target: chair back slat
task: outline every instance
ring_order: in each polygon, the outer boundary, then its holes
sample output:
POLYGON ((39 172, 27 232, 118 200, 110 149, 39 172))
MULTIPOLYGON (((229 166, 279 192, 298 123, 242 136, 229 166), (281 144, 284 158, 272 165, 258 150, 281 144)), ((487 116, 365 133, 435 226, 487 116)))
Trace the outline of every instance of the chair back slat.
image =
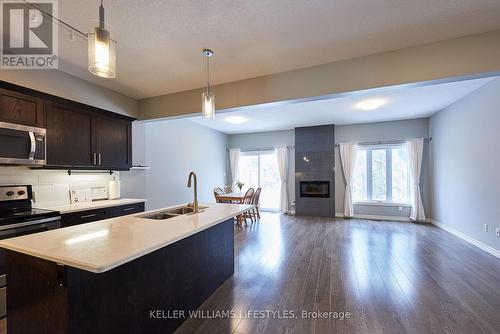
POLYGON ((260 206, 260 196, 262 189, 260 186, 255 192, 254 196, 253 197, 253 201, 252 205, 253 204, 258 207, 260 206))
POLYGON ((254 188, 249 188, 245 194, 243 204, 252 204, 253 198, 255 192, 254 188))

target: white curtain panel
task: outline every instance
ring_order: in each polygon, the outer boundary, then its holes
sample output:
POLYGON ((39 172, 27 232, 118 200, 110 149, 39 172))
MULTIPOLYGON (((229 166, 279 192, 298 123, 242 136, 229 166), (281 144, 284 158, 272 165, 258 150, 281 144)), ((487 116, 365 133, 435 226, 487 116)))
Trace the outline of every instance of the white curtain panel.
POLYGON ((416 221, 423 221, 426 219, 423 205, 421 197, 420 182, 421 168, 422 162, 424 138, 418 138, 416 139, 412 139, 406 140, 406 149, 407 147, 409 166, 411 179, 410 190, 410 196, 411 206, 410 219, 416 221))
POLYGON ((354 213, 353 207, 352 192, 352 179, 356 160, 357 148, 357 143, 345 143, 339 145, 340 154, 341 158, 342 166, 346 184, 344 203, 344 217, 353 217, 354 213))
POLYGON ((239 171, 240 149, 236 148, 237 149, 230 149, 229 151, 230 167, 231 169, 232 183, 233 190, 238 180, 239 172, 239 171))
POLYGON ((275 149, 278 164, 279 174, 281 182, 279 209, 280 212, 288 212, 288 194, 287 187, 288 165, 289 160, 288 157, 288 147, 278 147, 275 149))

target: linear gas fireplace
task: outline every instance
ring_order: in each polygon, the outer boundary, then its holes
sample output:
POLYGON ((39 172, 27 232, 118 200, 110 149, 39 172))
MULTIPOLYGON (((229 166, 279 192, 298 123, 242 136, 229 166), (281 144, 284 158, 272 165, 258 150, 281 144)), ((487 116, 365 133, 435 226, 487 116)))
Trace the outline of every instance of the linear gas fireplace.
POLYGON ((300 197, 311 197, 330 198, 330 181, 300 181, 300 197))
POLYGON ((335 146, 334 125, 324 125, 320 126, 304 127, 295 128, 295 213, 300 216, 335 217, 335 146))

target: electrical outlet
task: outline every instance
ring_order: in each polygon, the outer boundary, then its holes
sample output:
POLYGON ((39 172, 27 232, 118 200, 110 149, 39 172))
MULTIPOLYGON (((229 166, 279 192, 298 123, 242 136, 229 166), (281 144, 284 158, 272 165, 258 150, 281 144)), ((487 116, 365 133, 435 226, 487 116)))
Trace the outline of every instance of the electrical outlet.
POLYGON ((484 224, 483 226, 483 230, 484 232, 488 232, 489 228, 489 225, 488 224, 484 224))
POLYGON ((500 228, 497 228, 496 231, 496 237, 499 238, 500 238, 500 228))

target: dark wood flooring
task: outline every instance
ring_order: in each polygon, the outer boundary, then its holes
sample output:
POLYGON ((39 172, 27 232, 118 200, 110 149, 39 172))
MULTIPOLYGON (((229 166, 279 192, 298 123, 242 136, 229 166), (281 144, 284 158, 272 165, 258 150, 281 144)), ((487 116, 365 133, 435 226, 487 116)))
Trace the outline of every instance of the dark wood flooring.
POLYGON ((216 291, 200 308, 206 311, 234 311, 228 317, 210 319, 190 318, 175 333, 420 333, 500 333, 500 260, 491 255, 432 225, 417 223, 299 217, 265 213, 259 223, 246 227, 237 227, 236 240, 235 275, 216 291), (331 313, 325 318, 302 318, 302 311, 350 312, 350 319, 339 320, 340 314, 331 313), (258 312, 249 317, 245 310, 281 311, 283 317, 287 311, 293 311, 296 319, 279 318, 278 314, 268 317, 258 312))
POLYGON ((218 289, 201 307, 204 318, 190 318, 177 330, 176 334, 193 333, 445 333, 500 333, 500 260, 432 225, 398 222, 297 217, 267 213, 263 213, 261 222, 245 227, 236 226, 235 247, 235 274, 218 289), (339 312, 329 313, 326 318, 302 318, 302 311, 319 311, 339 312), (341 312, 349 312, 351 317, 340 320, 341 312), (248 311, 254 311, 250 317, 248 311))

